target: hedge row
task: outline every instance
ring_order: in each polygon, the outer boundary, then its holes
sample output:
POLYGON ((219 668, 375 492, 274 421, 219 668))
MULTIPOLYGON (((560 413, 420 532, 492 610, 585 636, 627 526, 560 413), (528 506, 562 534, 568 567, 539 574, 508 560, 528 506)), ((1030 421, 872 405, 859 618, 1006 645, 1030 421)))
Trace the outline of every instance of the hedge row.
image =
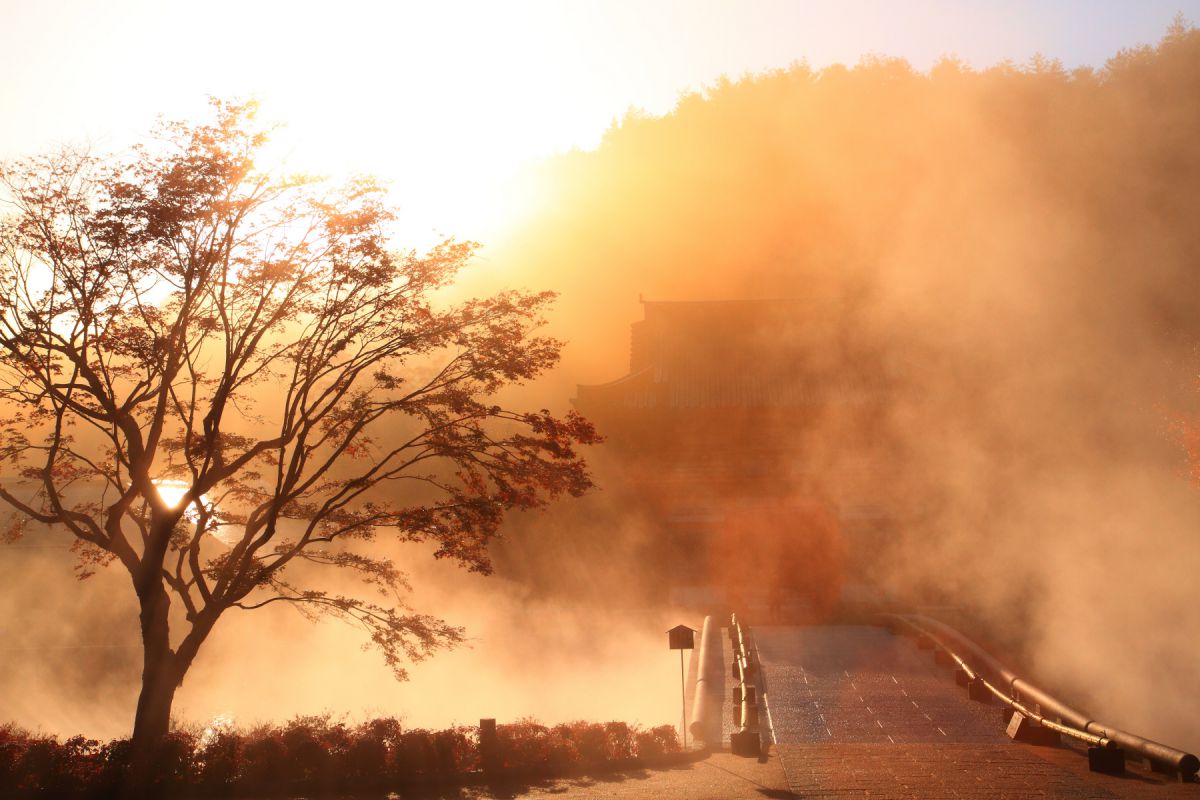
MULTIPOLYGON (((477 728, 459 727, 437 731, 406 729, 394 718, 379 718, 352 727, 327 716, 307 716, 294 719, 282 726, 263 725, 246 730, 218 724, 203 730, 173 730, 158 762, 157 783, 170 793, 197 796, 373 791, 425 782, 458 781, 482 769, 477 728)), ((532 777, 650 762, 680 750, 674 726, 644 729, 621 722, 598 723, 576 722, 548 727, 530 719, 497 727, 498 763, 503 773, 532 777)), ((64 741, 7 725, 0 728, 0 796, 101 798, 114 794, 123 781, 128 759, 128 740, 120 739, 104 743, 77 735, 64 741)))

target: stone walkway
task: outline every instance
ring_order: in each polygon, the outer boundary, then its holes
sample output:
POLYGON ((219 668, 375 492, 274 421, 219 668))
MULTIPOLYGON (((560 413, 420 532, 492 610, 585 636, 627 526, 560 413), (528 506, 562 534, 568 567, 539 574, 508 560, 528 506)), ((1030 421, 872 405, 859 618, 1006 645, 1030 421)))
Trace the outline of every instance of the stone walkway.
MULTIPOLYGON (((1085 755, 1067 748, 1037 748, 1010 742, 1006 745, 877 744, 785 745, 775 746, 763 762, 718 752, 687 766, 660 770, 642 770, 599 777, 567 779, 504 787, 469 787, 442 794, 422 795, 421 800, 514 800, 518 798, 580 800, 796 800, 871 798, 930 798, 1040 798, 1054 800, 1168 800, 1200 798, 1200 784, 1182 785, 1134 765, 1123 778, 1087 772, 1085 755)), ((394 795, 392 800, 418 800, 394 795)))
POLYGON ((740 758, 727 753, 715 753, 692 763, 662 770, 640 770, 603 776, 559 780, 505 787, 471 787, 437 795, 422 795, 420 800, 512 800, 516 798, 561 798, 565 800, 598 800, 605 798, 628 800, 785 800, 795 797, 789 789, 779 758, 773 755, 761 760, 740 758))
POLYGON ((883 629, 859 626, 826 626, 806 628, 756 628, 755 633, 765 676, 779 758, 794 796, 805 798, 1063 798, 1102 799, 1136 797, 1200 797, 1200 784, 1184 785, 1134 767, 1122 778, 1089 772, 1084 751, 1072 748, 1038 748, 1013 742, 1005 735, 999 706, 969 701, 948 667, 936 666, 930 651, 921 651, 911 639, 892 635, 883 629))

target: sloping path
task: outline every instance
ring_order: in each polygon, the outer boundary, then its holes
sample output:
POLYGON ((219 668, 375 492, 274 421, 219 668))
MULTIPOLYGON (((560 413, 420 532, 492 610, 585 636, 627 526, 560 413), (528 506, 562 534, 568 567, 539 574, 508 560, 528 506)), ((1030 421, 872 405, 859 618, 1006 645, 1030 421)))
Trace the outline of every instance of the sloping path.
POLYGON ((763 665, 777 742, 789 744, 868 743, 886 744, 949 743, 1008 744, 997 707, 967 702, 947 670, 935 666, 929 653, 918 649, 909 639, 893 635, 881 628, 850 626, 827 626, 804 628, 755 628, 756 640, 763 665))
POLYGON ((854 626, 825 626, 805 628, 756 627, 755 635, 763 667, 778 755, 792 793, 802 798, 1066 798, 1200 797, 1200 789, 1132 771, 1123 778, 1089 773, 1085 756, 1067 749, 1037 748, 1012 742, 1004 733, 999 706, 968 701, 948 668, 936 666, 930 652, 920 650, 913 641, 878 628, 854 626))

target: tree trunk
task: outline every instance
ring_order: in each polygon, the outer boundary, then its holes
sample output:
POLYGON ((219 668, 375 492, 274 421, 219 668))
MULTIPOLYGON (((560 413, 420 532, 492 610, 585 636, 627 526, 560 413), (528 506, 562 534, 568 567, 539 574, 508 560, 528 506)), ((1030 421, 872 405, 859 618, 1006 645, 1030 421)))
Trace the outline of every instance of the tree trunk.
POLYGON ((170 647, 169 628, 169 599, 161 584, 142 598, 140 615, 144 657, 141 693, 138 700, 130 746, 130 760, 128 778, 121 794, 128 798, 150 797, 161 791, 154 786, 155 769, 164 739, 169 731, 170 713, 175 693, 182 680, 182 672, 170 647))

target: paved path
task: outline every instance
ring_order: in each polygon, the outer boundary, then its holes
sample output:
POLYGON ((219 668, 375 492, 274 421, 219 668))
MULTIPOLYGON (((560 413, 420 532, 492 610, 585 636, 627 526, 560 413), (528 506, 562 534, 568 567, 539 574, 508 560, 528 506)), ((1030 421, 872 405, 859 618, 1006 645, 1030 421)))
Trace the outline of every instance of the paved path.
POLYGON ((1135 769, 1123 778, 1089 773, 1085 754, 1068 748, 1037 748, 1012 742, 1004 733, 999 706, 968 701, 949 668, 936 666, 930 653, 919 649, 913 641, 878 628, 850 626, 827 626, 806 628, 755 628, 779 757, 793 795, 804 798, 1064 798, 1200 797, 1200 786, 1177 784, 1135 769))
POLYGON ((827 626, 806 628, 755 628, 756 639, 765 675, 767 692, 777 741, 784 744, 869 743, 886 744, 951 743, 1007 744, 997 707, 967 702, 947 669, 934 666, 930 653, 918 649, 910 640, 877 628, 852 626, 827 626))
MULTIPOLYGON (((513 800, 520 798, 575 800, 759 800, 790 800, 796 796, 790 791, 778 757, 773 754, 762 760, 740 758, 727 753, 714 753, 700 760, 667 769, 639 770, 600 776, 542 781, 534 784, 505 787, 472 787, 399 799, 404 800, 513 800)), ((384 800, 376 796, 357 800, 384 800)))

